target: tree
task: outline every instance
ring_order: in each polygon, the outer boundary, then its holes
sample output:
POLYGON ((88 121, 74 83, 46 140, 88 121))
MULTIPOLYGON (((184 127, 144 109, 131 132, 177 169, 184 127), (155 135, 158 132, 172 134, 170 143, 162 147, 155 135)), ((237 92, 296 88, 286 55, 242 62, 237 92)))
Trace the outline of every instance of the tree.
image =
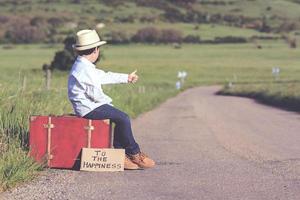
POLYGON ((53 60, 50 65, 44 65, 43 67, 44 71, 48 67, 53 70, 53 69, 64 70, 62 71, 70 70, 75 60, 75 53, 74 53, 72 45, 75 44, 75 38, 73 37, 67 37, 64 41, 64 49, 61 51, 56 52, 53 60))

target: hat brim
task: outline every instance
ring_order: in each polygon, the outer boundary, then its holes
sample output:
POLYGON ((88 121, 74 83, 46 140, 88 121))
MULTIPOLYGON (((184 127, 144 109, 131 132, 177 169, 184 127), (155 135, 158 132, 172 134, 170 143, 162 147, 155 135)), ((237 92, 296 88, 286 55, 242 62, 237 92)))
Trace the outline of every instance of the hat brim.
POLYGON ((73 48, 76 50, 80 51, 94 48, 100 46, 101 46, 107 43, 106 41, 101 41, 88 45, 80 46, 75 44, 74 46, 73 44, 73 48))

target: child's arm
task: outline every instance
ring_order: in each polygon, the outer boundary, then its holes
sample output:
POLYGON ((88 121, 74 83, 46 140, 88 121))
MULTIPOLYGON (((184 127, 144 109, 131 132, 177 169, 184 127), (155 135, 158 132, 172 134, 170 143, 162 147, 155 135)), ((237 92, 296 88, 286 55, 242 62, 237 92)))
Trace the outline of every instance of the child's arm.
POLYGON ((126 83, 134 83, 138 80, 138 76, 134 73, 136 73, 136 71, 130 74, 119 73, 109 72, 105 72, 102 70, 97 69, 97 78, 101 83, 102 84, 109 84, 126 83))

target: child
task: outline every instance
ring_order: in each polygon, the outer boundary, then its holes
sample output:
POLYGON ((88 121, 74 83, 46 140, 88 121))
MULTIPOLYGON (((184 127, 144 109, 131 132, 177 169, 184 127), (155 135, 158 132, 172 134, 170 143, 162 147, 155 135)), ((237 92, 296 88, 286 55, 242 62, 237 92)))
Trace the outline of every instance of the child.
POLYGON ((107 43, 105 41, 101 41, 96 31, 94 30, 82 30, 76 33, 76 43, 74 46, 78 56, 72 67, 68 81, 68 95, 77 116, 95 120, 109 119, 115 124, 113 144, 114 148, 124 148, 125 150, 126 156, 124 165, 125 169, 130 169, 149 168, 154 166, 155 162, 140 151, 140 149, 133 136, 131 126, 130 119, 127 114, 117 109, 112 106, 112 100, 109 96, 105 95, 101 87, 102 84, 131 83, 135 83, 138 79, 135 71, 129 75, 120 73, 105 72, 96 68, 94 64, 99 57, 100 52, 99 47, 107 43))

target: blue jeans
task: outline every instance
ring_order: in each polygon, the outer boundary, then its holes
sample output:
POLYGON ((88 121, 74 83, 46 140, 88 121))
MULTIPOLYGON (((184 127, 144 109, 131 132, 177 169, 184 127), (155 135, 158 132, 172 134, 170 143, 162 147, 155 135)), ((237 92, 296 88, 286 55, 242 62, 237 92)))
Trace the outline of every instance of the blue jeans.
POLYGON ((125 113, 117 109, 110 105, 106 104, 103 105, 95 109, 83 117, 85 118, 94 120, 98 120, 109 119, 114 123, 115 123, 113 144, 114 148, 121 148, 125 149, 125 153, 128 154, 132 154, 130 155, 136 154, 140 152, 139 146, 136 142, 133 136, 130 119, 128 115, 125 113))

